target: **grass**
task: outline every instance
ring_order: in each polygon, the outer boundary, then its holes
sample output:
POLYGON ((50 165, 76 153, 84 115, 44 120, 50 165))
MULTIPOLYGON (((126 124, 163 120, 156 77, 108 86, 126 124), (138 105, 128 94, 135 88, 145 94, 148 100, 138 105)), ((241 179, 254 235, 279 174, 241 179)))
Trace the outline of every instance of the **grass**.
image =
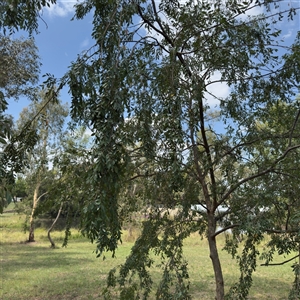
MULTIPOLYGON (((11 212, 0 215, 0 228, 1 232, 0 251, 1 280, 0 285, 0 299, 19 300, 74 300, 102 299, 101 292, 106 282, 106 276, 109 270, 123 262, 133 244, 127 232, 124 233, 124 241, 119 248, 114 259, 108 257, 105 261, 96 257, 94 252, 95 246, 81 236, 75 229, 72 233, 72 237, 67 248, 50 249, 45 229, 37 228, 35 234, 37 242, 29 244, 24 242, 28 237, 22 230, 23 217, 11 212)), ((189 263, 190 285, 190 290, 194 299, 214 299, 214 276, 209 256, 207 242, 195 235, 187 239, 184 248, 184 254, 189 263)), ((293 277, 291 270, 292 262, 281 266, 258 267, 253 277, 253 285, 249 298, 257 300, 269 299, 278 300, 287 298, 293 277)), ((236 264, 226 252, 220 251, 220 257, 223 268, 226 288, 237 281, 239 276, 238 268, 236 264)), ((61 245, 64 235, 63 231, 53 231, 53 237, 57 244, 61 245)), ((157 268, 152 272, 155 283, 158 283, 161 270, 157 268)), ((219 244, 220 249, 223 245, 222 239, 219 244)))

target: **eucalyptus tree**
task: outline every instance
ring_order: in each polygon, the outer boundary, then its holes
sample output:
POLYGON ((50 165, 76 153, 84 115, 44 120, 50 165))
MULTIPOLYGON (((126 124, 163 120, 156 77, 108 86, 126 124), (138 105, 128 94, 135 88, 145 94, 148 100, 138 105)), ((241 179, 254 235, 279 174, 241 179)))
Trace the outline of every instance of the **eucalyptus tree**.
POLYGON ((72 128, 64 137, 61 144, 62 146, 60 150, 54 157, 54 168, 57 173, 57 178, 53 181, 51 190, 52 200, 48 205, 49 206, 62 208, 61 211, 64 215, 66 223, 65 231, 66 233, 63 246, 67 245, 71 232, 70 230, 74 220, 77 224, 81 217, 83 207, 89 203, 91 195, 91 187, 88 183, 88 177, 89 171, 92 167, 90 151, 91 141, 91 135, 83 125, 77 128, 72 128))
MULTIPOLYGON (((263 199, 258 196, 259 179, 275 172, 277 165, 283 163, 288 155, 299 147, 297 141, 289 138, 296 133, 293 129, 298 120, 297 115, 293 115, 287 122, 290 135, 277 132, 262 133, 255 125, 256 120, 265 117, 265 107, 280 98, 283 102, 293 101, 299 78, 299 35, 293 45, 286 47, 284 55, 280 58, 280 31, 276 27, 284 15, 273 13, 280 1, 217 1, 210 3, 196 1, 163 1, 159 3, 139 1, 85 1, 76 5, 76 18, 82 18, 92 10, 94 15, 94 29, 92 34, 96 45, 75 61, 66 77, 72 96, 71 114, 74 121, 85 121, 93 128, 95 143, 93 150, 95 165, 89 179, 92 186, 92 200, 84 211, 83 228, 89 238, 97 242, 98 251, 114 251, 121 237, 122 218, 119 207, 122 191, 136 180, 143 181, 142 196, 152 207, 148 220, 144 222, 142 233, 125 263, 117 273, 114 269, 109 277, 109 285, 115 290, 116 283, 120 284, 120 297, 147 297, 152 287, 152 281, 148 269, 155 263, 149 255, 151 249, 165 259, 162 280, 157 292, 157 299, 168 299, 176 296, 181 299, 189 299, 187 265, 182 254, 182 241, 194 231, 207 237, 216 282, 216 299, 224 299, 224 281, 217 243, 217 237, 226 230, 231 229, 235 233, 244 230, 248 233, 244 250, 238 258, 241 270, 240 281, 229 291, 232 297, 245 298, 249 291, 258 252, 255 245, 263 239, 263 227, 253 226, 248 211, 258 209, 263 199), (283 144, 273 158, 256 160, 257 147, 275 138, 283 144), (159 200, 167 211, 177 207, 177 212, 172 219, 154 205, 159 200), (219 83, 228 86, 228 95, 220 97, 214 87, 219 83), (246 16, 250 9, 264 7, 264 13, 257 16, 246 16), (218 122, 210 120, 214 109, 219 111, 218 122), (197 212, 190 212, 190 206, 196 204, 203 208, 197 212), (218 101, 218 108, 214 108, 211 103, 212 98, 218 101), (176 281, 175 289, 171 288, 172 279, 176 281)), ((295 8, 288 9, 286 18, 294 16, 295 8)), ((234 251, 229 239, 226 249, 234 251)), ((105 295, 110 298, 108 288, 105 295)))
POLYGON ((17 129, 18 133, 24 131, 24 128, 30 124, 30 130, 32 130, 36 133, 37 139, 36 143, 31 151, 26 156, 26 167, 23 171, 25 173, 31 198, 32 199, 29 223, 29 242, 34 242, 34 221, 36 210, 40 201, 49 191, 41 191, 43 182, 47 177, 49 167, 51 167, 53 156, 60 146, 60 142, 64 129, 64 123, 68 113, 67 103, 63 106, 58 98, 53 99, 53 96, 50 91, 42 91, 40 94, 40 102, 33 102, 27 107, 23 109, 17 123, 17 129))
MULTIPOLYGON (((0 162, 0 175, 1 199, 5 199, 9 194, 10 186, 14 181, 14 171, 19 172, 22 164, 22 153, 32 146, 35 143, 34 134, 27 133, 26 139, 23 135, 18 141, 12 137, 13 122, 11 117, 6 115, 5 113, 11 100, 17 100, 21 96, 31 99, 35 99, 37 90, 36 86, 38 79, 40 65, 36 47, 33 39, 12 39, 11 37, 0 34, 0 162), (15 147, 17 142, 18 147, 15 147)), ((5 202, 0 204, 0 211, 2 211, 5 202)))

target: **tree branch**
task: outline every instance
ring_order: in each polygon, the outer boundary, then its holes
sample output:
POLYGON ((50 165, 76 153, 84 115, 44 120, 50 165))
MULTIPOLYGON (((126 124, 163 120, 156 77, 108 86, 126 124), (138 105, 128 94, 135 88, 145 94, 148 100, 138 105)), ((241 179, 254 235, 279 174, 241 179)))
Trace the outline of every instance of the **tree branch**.
POLYGON ((270 167, 262 171, 245 178, 241 180, 233 186, 225 193, 221 199, 221 200, 218 205, 219 205, 225 201, 235 190, 243 184, 249 181, 267 174, 272 172, 277 164, 285 158, 288 154, 290 152, 293 150, 300 148, 300 145, 294 145, 296 146, 288 147, 285 151, 279 158, 274 161, 270 167))
POLYGON ((49 193, 47 192, 46 192, 42 194, 37 198, 36 203, 38 203, 41 198, 45 195, 49 193))
POLYGON ((268 263, 262 264, 259 266, 275 266, 282 265, 291 261, 299 257, 300 255, 300 254, 299 254, 295 256, 290 259, 287 260, 280 263, 270 263, 270 264, 268 263))
POLYGON ((279 234, 283 234, 290 233, 288 234, 295 233, 299 232, 299 230, 280 230, 270 229, 266 229, 265 232, 270 233, 279 234))
POLYGON ((240 224, 232 224, 228 226, 224 228, 223 228, 220 230, 214 233, 216 234, 212 235, 212 237, 215 237, 220 234, 230 229, 240 226, 240 224))

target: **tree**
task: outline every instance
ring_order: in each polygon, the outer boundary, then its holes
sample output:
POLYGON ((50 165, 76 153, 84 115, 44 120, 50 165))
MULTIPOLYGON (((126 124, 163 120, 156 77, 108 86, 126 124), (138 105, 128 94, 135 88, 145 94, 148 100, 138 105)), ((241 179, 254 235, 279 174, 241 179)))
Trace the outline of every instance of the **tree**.
MULTIPOLYGON (((94 48, 77 59, 67 76, 72 95, 72 116, 74 121, 83 120, 91 125, 95 133, 95 145, 93 149, 95 166, 89 180, 93 186, 92 201, 85 209, 84 229, 90 238, 97 241, 98 251, 114 250, 121 236, 120 195, 128 184, 137 179, 143 178, 144 190, 143 197, 151 204, 162 198, 166 211, 179 206, 177 214, 172 219, 155 207, 151 212, 149 220, 144 222, 142 234, 119 273, 111 272, 109 284, 115 291, 116 282, 120 283, 120 298, 130 295, 147 297, 152 287, 152 283, 148 269, 154 262, 149 255, 151 249, 166 259, 161 284, 157 292, 157 298, 167 299, 173 296, 170 280, 177 281, 175 291, 177 298, 188 299, 187 267, 182 254, 183 239, 196 230, 207 237, 216 283, 216 299, 224 299, 224 282, 217 244, 217 237, 227 229, 248 232, 244 250, 238 259, 241 269, 240 281, 231 290, 231 297, 245 298, 250 289, 258 251, 256 245, 263 239, 264 227, 252 226, 251 218, 244 217, 264 204, 257 194, 259 179, 274 173, 277 166, 283 163, 288 155, 300 146, 294 139, 290 144, 288 135, 276 132, 262 132, 253 124, 265 115, 265 108, 279 99, 287 103, 294 100, 294 89, 299 83, 298 62, 299 36, 280 59, 275 45, 279 45, 279 31, 274 28, 269 1, 225 1, 216 1, 212 3, 163 1, 158 4, 154 2, 85 2, 77 5, 76 18, 83 18, 93 7, 95 20, 93 34, 96 43, 94 48), (283 145, 272 159, 256 158, 257 149, 272 140, 277 140, 283 145), (211 121, 210 97, 219 99, 219 122, 221 130, 211 121), (210 88, 216 82, 228 84, 230 91, 228 97, 218 98, 210 88), (265 5, 266 13, 259 16, 246 18, 242 15, 258 5, 265 5), (189 209, 192 204, 199 204, 204 210, 199 212, 202 218, 195 218, 189 209), (218 224, 224 225, 219 231, 218 224)), ((299 121, 294 115, 286 125, 294 136, 293 125, 299 121)), ((292 18, 295 8, 287 12, 292 18)))
MULTIPOLYGON (((90 201, 90 187, 87 183, 86 177, 91 166, 90 157, 90 152, 89 148, 91 141, 90 135, 86 133, 86 128, 82 126, 77 128, 73 128, 69 133, 65 135, 61 142, 61 150, 54 156, 54 169, 57 173, 55 180, 53 180, 52 185, 49 190, 52 201, 47 203, 51 208, 59 206, 59 207, 56 217, 48 232, 48 237, 52 246, 55 247, 55 244, 49 235, 60 214, 63 213, 66 220, 65 237, 63 244, 63 247, 67 245, 72 223, 72 220, 78 221, 82 213, 82 208, 90 201)), ((50 209, 46 207, 46 212, 50 209)))
POLYGON ((26 180, 22 177, 18 176, 13 187, 12 193, 14 198, 14 202, 18 201, 16 200, 18 199, 22 199, 26 197, 27 195, 27 191, 26 193, 27 187, 26 180))
POLYGON ((8 101, 12 99, 17 100, 21 95, 35 100, 36 90, 35 84, 38 82, 39 67, 40 65, 36 47, 33 39, 14 39, 0 34, 0 162, 0 180, 1 196, 0 213, 5 205, 5 199, 11 199, 10 194, 11 186, 14 181, 14 172, 20 171, 23 159, 23 153, 34 145, 35 141, 34 133, 27 131, 24 137, 24 133, 19 137, 12 138, 12 134, 13 122, 10 116, 4 115, 8 105, 8 101))
MULTIPOLYGON (((99 252, 115 251, 120 240, 123 216, 120 206, 124 191, 130 190, 136 180, 142 183, 139 198, 152 205, 148 220, 143 223, 143 230, 125 263, 118 272, 114 270, 109 274, 108 287, 105 293, 109 300, 110 288, 120 285, 120 299, 147 298, 152 287, 152 282, 148 269, 154 263, 149 254, 151 249, 163 259, 163 276, 157 291, 157 299, 188 299, 188 269, 182 253, 183 240, 193 231, 207 237, 215 278, 217 299, 224 299, 224 282, 217 244, 217 236, 229 229, 233 230, 233 237, 241 231, 246 232, 245 247, 238 259, 241 271, 240 281, 229 291, 232 297, 243 300, 249 292, 258 254, 257 244, 263 239, 266 227, 259 222, 253 226, 253 215, 267 204, 259 191, 262 186, 260 182, 275 174, 278 166, 284 165, 288 156, 299 148, 295 126, 298 122, 297 113, 287 120, 287 132, 262 131, 255 124, 267 116, 266 107, 280 99, 284 103, 294 102, 295 90, 299 84, 299 56, 300 36, 288 47, 280 42, 280 31, 275 28, 286 15, 291 19, 298 8, 289 6, 286 11, 280 11, 279 5, 283 1, 215 1, 211 3, 196 1, 185 2, 164 0, 159 3, 152 1, 98 1, 89 0, 76 4, 75 18, 83 18, 92 10, 94 18, 92 36, 95 41, 95 46, 79 57, 60 81, 59 87, 68 83, 72 97, 71 115, 74 122, 82 122, 90 126, 94 134, 94 143, 91 154, 92 167, 85 178, 90 188, 90 199, 83 209, 83 230, 91 240, 96 241, 99 252), (262 156, 257 150, 275 141, 282 145, 273 156, 262 156), (229 96, 219 97, 211 87, 219 82, 229 86, 229 96), (210 119, 215 107, 210 107, 210 98, 218 99, 219 121, 215 123, 210 119), (245 16, 252 8, 264 7, 264 14, 252 17, 245 16), (191 212, 190 207, 196 203, 203 209, 191 212), (167 214, 175 207, 179 209, 171 219, 167 214), (158 199, 163 204, 165 213, 155 205, 158 199), (286 49, 281 58, 279 49, 286 49)), ((237 246, 229 238, 226 248, 234 254, 237 246)), ((57 80, 49 78, 47 85, 57 85, 57 80)), ((23 25, 24 15, 19 14, 23 25)), ((21 24, 18 18, 13 24, 21 24)))
MULTIPOLYGON (((297 53, 298 39, 290 53, 286 55, 283 69, 276 56, 273 47, 279 32, 271 29, 266 16, 246 20, 236 17, 254 6, 250 2, 242 4, 216 2, 213 8, 210 4, 196 3, 176 4, 163 1, 158 8, 154 2, 148 4, 96 3, 95 12, 98 21, 95 25, 93 35, 96 41, 95 51, 79 58, 69 75, 72 95, 72 114, 74 119, 79 118, 91 123, 96 133, 94 152, 96 164, 94 171, 99 189, 95 189, 93 196, 94 202, 88 206, 85 222, 87 235, 98 242, 99 251, 114 250, 120 237, 121 222, 118 216, 118 199, 123 187, 132 179, 139 177, 144 177, 145 196, 151 203, 158 198, 164 199, 166 210, 181 204, 181 208, 172 220, 162 216, 160 210, 153 210, 150 220, 145 222, 141 238, 136 243, 129 258, 120 271, 121 295, 134 290, 134 285, 127 287, 131 277, 137 272, 145 296, 149 293, 151 282, 147 269, 153 263, 148 255, 151 248, 170 259, 165 265, 163 281, 158 291, 159 297, 171 297, 167 273, 173 273, 183 297, 188 297, 185 281, 186 275, 186 264, 181 256, 182 240, 193 231, 205 228, 215 275, 217 299, 224 299, 224 281, 215 238, 225 230, 238 227, 247 229, 248 237, 244 254, 240 259, 242 273, 240 282, 233 291, 245 298, 251 285, 251 275, 255 268, 256 247, 255 243, 260 241, 263 231, 258 235, 249 228, 233 221, 239 219, 257 205, 258 200, 249 200, 247 196, 252 190, 255 179, 273 172, 274 167, 299 145, 287 145, 272 161, 263 161, 257 166, 253 158, 256 146, 271 139, 271 135, 262 135, 252 125, 254 120, 263 116, 263 107, 280 97, 287 102, 292 95, 291 90, 297 83, 297 70, 290 65, 297 53), (221 99, 220 116, 223 124, 230 120, 234 123, 226 126, 226 134, 214 130, 209 119, 207 94, 214 72, 220 73, 218 81, 227 83, 232 91, 226 99, 221 99), (186 209, 196 202, 205 209, 202 220, 184 225, 188 214, 186 209), (227 225, 217 232, 217 223, 226 217, 227 225), (139 16, 144 27, 134 23, 134 16, 139 16), (224 214, 218 213, 220 206, 228 207, 224 214), (106 17, 114 21, 112 26, 107 26, 106 17), (271 68, 270 74, 262 68, 271 68), (208 139, 209 130, 213 138, 208 139), (257 59, 258 52, 262 59, 257 59), (139 142, 141 147, 134 147, 139 142)), ((88 8, 83 4, 77 6, 77 17, 82 18, 88 8)))
POLYGON ((62 105, 58 99, 53 100, 51 93, 44 91, 40 94, 41 102, 33 102, 28 108, 24 108, 20 115, 18 122, 18 130, 20 131, 24 130, 24 126, 30 122, 32 129, 37 132, 38 141, 27 158, 28 162, 27 179, 27 183, 31 191, 32 203, 29 224, 29 237, 28 242, 34 242, 34 219, 39 202, 48 192, 47 190, 42 192, 42 184, 47 177, 49 166, 52 160, 53 153, 59 149, 61 136, 63 135, 63 128, 65 119, 68 113, 67 105, 62 105), (52 100, 50 103, 49 99, 52 100))

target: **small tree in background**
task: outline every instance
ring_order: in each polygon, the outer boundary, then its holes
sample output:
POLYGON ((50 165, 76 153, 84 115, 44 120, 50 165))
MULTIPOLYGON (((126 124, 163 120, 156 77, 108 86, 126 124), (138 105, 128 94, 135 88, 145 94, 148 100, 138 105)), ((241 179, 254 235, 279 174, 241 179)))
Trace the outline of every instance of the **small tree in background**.
POLYGON ((24 161, 24 152, 35 144, 35 136, 33 132, 27 131, 25 137, 24 134, 17 139, 12 139, 12 135, 13 123, 11 117, 4 114, 8 106, 9 100, 17 100, 20 96, 24 96, 30 99, 36 99, 37 90, 35 86, 38 80, 40 62, 37 53, 37 49, 33 39, 16 39, 0 34, 0 197, 1 201, 0 206, 0 212, 2 212, 7 199, 11 201, 11 191, 14 180, 14 172, 20 172, 24 161))
POLYGON ((38 204, 42 197, 46 195, 48 191, 41 192, 42 184, 46 180, 49 167, 52 162, 53 156, 60 146, 60 141, 63 134, 63 126, 68 113, 67 106, 63 106, 57 98, 53 100, 49 94, 44 91, 40 93, 41 102, 34 102, 27 108, 23 109, 18 120, 18 130, 22 131, 29 121, 31 127, 36 133, 38 138, 37 142, 32 151, 28 154, 27 159, 28 168, 25 169, 28 187, 31 192, 32 202, 29 223, 29 242, 34 242, 34 220, 35 214, 38 204))

